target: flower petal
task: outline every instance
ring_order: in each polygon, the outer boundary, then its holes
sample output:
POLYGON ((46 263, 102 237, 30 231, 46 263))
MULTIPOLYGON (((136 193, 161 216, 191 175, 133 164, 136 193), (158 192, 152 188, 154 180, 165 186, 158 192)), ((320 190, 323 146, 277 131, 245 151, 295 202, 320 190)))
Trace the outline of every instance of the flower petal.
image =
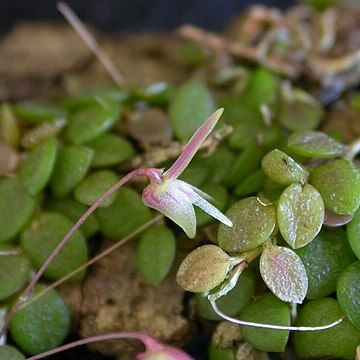
POLYGON ((194 238, 196 233, 196 218, 193 206, 187 195, 177 187, 177 182, 166 181, 160 185, 150 184, 144 189, 142 197, 144 204, 162 213, 173 221, 183 229, 189 238, 194 238))
POLYGON ((232 221, 229 219, 213 205, 207 201, 204 197, 211 198, 210 196, 195 187, 184 182, 180 180, 174 180, 173 182, 177 184, 177 188, 182 190, 188 197, 192 203, 200 208, 205 212, 229 227, 232 227, 233 225, 232 221))
POLYGON ((175 179, 183 172, 194 156, 204 141, 213 129, 218 121, 223 112, 224 108, 220 108, 214 112, 194 134, 185 147, 183 151, 174 163, 163 175, 165 177, 169 180, 175 179))

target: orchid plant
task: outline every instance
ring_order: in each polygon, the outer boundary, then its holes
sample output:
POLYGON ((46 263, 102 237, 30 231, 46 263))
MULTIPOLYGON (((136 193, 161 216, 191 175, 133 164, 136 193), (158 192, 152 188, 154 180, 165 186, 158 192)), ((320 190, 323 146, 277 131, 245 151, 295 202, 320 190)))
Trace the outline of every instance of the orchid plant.
MULTIPOLYGON (((233 227, 232 221, 208 201, 212 198, 197 188, 179 179, 179 177, 187 167, 219 120, 224 110, 221 108, 214 112, 193 135, 178 158, 168 170, 161 168, 139 168, 126 175, 91 205, 59 243, 34 276, 25 290, 18 300, 8 313, 1 330, 0 335, 4 333, 13 315, 23 304, 44 272, 74 234, 96 209, 110 196, 129 181, 138 176, 146 176, 150 183, 143 189, 142 200, 145 205, 160 212, 180 226, 189 238, 194 238, 196 234, 196 218, 194 204, 202 210, 228 227, 233 227)), ((221 279, 213 291, 203 291, 202 294, 207 297, 214 311, 223 319, 239 325, 278 330, 311 331, 325 330, 337 325, 343 321, 343 317, 329 324, 315 327, 303 326, 304 327, 273 325, 240 320, 226 315, 217 307, 216 300, 230 291, 235 285, 239 277, 250 261, 257 257, 263 250, 261 246, 252 251, 239 253, 234 258, 213 246, 205 246, 208 253, 213 255, 215 259, 222 258, 225 265, 225 271, 219 275, 221 279)), ((35 360, 82 345, 105 340, 118 339, 137 339, 145 345, 146 351, 138 354, 136 358, 140 360, 192 360, 190 356, 175 347, 164 345, 152 337, 142 332, 122 332, 99 335, 80 340, 34 356, 27 360, 35 360)), ((61 2, 59 8, 78 32, 83 34, 86 42, 117 81, 118 86, 122 82, 113 65, 107 59, 69 8, 61 2)), ((201 256, 193 255, 198 266, 201 256)), ((276 249, 283 252, 288 251, 283 249, 276 249)), ((271 246, 269 241, 266 246, 271 246)), ((260 198, 255 200, 260 202, 260 198)))
MULTIPOLYGON (((126 183, 130 180, 137 176, 145 176, 149 179, 150 183, 143 191, 143 200, 144 204, 159 211, 172 220, 181 227, 190 238, 194 238, 196 233, 196 218, 193 205, 197 206, 210 215, 231 228, 232 222, 207 200, 211 197, 193 186, 185 182, 177 179, 188 165, 197 152, 204 141, 214 128, 221 116, 223 109, 219 109, 213 113, 195 133, 184 148, 183 152, 169 169, 164 172, 164 169, 152 168, 143 168, 137 169, 129 173, 99 198, 80 218, 60 242, 35 275, 19 299, 11 309, 3 325, 1 333, 4 333, 12 317, 15 313, 26 300, 32 290, 49 265, 66 244, 71 237, 97 208, 110 196, 126 183)), ((168 355, 168 359, 187 359, 190 357, 183 357, 168 355)), ((138 359, 156 359, 159 357, 144 357, 138 359)), ((122 333, 116 337, 127 337, 122 333)), ((148 341, 143 343, 148 345, 148 341)))

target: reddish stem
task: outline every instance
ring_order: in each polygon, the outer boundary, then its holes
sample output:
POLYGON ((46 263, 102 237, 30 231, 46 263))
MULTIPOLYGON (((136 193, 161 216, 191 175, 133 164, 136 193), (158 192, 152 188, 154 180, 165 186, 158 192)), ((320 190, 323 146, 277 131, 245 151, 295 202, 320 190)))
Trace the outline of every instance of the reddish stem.
POLYGON ((6 330, 9 323, 13 316, 19 308, 26 300, 29 294, 33 289, 36 284, 53 260, 59 253, 73 235, 88 218, 104 201, 121 187, 135 176, 146 175, 148 176, 150 171, 154 169, 142 168, 141 169, 137 169, 131 172, 125 176, 120 180, 114 186, 108 190, 92 205, 89 208, 79 219, 65 236, 59 243, 48 257, 32 279, 31 280, 27 287, 17 301, 9 311, 5 320, 1 328, 0 337, 4 334, 6 330))
POLYGON ((137 332, 122 332, 120 333, 113 333, 98 335, 84 339, 79 340, 56 348, 28 358, 27 360, 35 360, 44 358, 48 356, 80 346, 96 342, 118 339, 136 339, 142 342, 145 346, 147 351, 151 352, 155 352, 161 350, 162 345, 153 338, 145 333, 137 332))

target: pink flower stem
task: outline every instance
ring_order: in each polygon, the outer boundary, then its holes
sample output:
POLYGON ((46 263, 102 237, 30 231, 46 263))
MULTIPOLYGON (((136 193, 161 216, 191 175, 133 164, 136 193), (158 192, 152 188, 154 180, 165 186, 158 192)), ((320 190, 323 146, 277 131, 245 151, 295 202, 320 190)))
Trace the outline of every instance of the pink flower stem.
POLYGON ((37 283, 40 278, 46 270, 53 260, 59 253, 73 235, 88 218, 105 200, 115 192, 122 186, 134 177, 142 175, 149 175, 149 171, 152 169, 144 168, 140 168, 142 169, 137 169, 131 172, 118 181, 113 187, 108 190, 96 201, 89 208, 79 219, 70 230, 59 243, 48 257, 40 268, 31 280, 27 287, 17 301, 9 311, 0 331, 0 337, 4 334, 7 328, 9 323, 13 316, 19 308, 26 300, 29 294, 37 283))
POLYGON ((58 353, 80 346, 96 342, 118 339, 136 339, 142 342, 145 346, 147 351, 154 352, 160 350, 162 346, 161 344, 147 334, 139 332, 121 332, 117 333, 111 333, 100 335, 98 335, 84 339, 79 340, 56 348, 28 358, 26 360, 36 360, 41 359, 54 354, 58 353))

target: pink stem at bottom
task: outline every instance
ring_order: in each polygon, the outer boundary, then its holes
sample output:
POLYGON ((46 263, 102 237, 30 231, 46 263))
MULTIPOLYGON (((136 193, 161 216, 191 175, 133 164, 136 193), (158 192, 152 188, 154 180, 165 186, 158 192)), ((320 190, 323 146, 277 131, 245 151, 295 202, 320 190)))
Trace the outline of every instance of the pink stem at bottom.
POLYGON ((48 356, 80 346, 96 342, 119 339, 136 339, 142 342, 145 346, 147 351, 152 352, 158 351, 164 347, 160 343, 150 336, 144 333, 140 332, 120 332, 118 333, 111 333, 100 335, 98 335, 70 343, 56 348, 28 358, 26 360, 35 360, 44 358, 48 356))

